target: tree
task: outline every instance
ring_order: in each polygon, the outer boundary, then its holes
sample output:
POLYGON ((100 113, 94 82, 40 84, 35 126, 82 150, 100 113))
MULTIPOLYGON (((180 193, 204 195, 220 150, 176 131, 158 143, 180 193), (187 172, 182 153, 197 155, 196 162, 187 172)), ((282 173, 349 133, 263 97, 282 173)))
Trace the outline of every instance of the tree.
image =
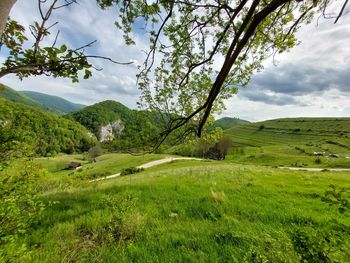
POLYGON ((11 9, 12 9, 13 5, 15 4, 16 0, 2 0, 0 3, 0 36, 2 35, 5 28, 6 23, 11 9))
POLYGON ((96 40, 76 48, 70 48, 64 44, 57 48, 56 44, 60 33, 59 29, 53 37, 52 45, 48 46, 42 46, 43 40, 47 38, 58 22, 51 22, 50 18, 54 12, 76 3, 76 0, 38 0, 38 7, 40 15, 40 20, 35 22, 29 27, 30 33, 34 40, 31 44, 25 33, 25 28, 16 21, 7 18, 12 7, 16 1, 12 0, 2 0, 0 6, 0 47, 5 46, 9 51, 9 55, 4 63, 0 68, 0 78, 10 74, 15 74, 21 79, 30 76, 47 75, 47 76, 71 78, 73 82, 78 82, 78 72, 84 71, 84 78, 88 79, 92 74, 90 69, 95 67, 88 60, 96 58, 110 61, 116 64, 126 65, 131 63, 123 63, 115 61, 107 57, 96 55, 87 55, 84 50, 93 45, 96 40), (25 48, 25 46, 31 46, 31 48, 25 48))
POLYGON ((217 144, 216 146, 219 150, 223 158, 224 160, 225 158, 232 146, 232 140, 230 136, 226 135, 224 136, 223 136, 217 144))
MULTIPOLYGON (((124 31, 126 43, 134 44, 131 34, 134 24, 144 22, 149 36, 150 48, 145 61, 138 76, 138 85, 142 92, 140 105, 154 111, 158 111, 168 113, 163 115, 167 124, 160 136, 159 142, 163 141, 173 131, 181 128, 186 135, 190 130, 200 137, 206 122, 212 113, 220 111, 224 106, 222 102, 237 92, 237 87, 247 86, 253 73, 262 69, 262 62, 275 54, 287 51, 298 43, 294 33, 301 27, 310 22, 317 12, 328 18, 333 16, 327 15, 327 8, 332 2, 328 0, 273 0, 269 1, 255 0, 166 0, 157 1, 105 0, 99 0, 99 4, 103 9, 115 5, 119 7, 119 16, 116 26, 124 31)), ((348 0, 346 0, 340 12, 336 17, 336 22, 343 13, 348 0)))

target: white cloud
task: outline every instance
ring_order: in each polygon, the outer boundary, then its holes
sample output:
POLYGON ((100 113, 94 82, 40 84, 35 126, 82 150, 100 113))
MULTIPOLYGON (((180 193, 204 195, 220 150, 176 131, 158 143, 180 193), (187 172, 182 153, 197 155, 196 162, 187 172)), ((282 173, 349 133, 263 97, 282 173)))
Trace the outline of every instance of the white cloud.
MULTIPOLYGON (((234 116, 252 120, 259 120, 279 117, 314 116, 350 116, 350 109, 348 105, 349 89, 333 85, 318 87, 307 86, 308 80, 313 81, 327 78, 324 73, 331 68, 333 72, 328 76, 332 83, 342 83, 342 87, 349 83, 350 88, 350 79, 344 70, 350 68, 350 16, 344 16, 335 26, 332 20, 319 20, 318 26, 314 23, 302 29, 298 34, 302 44, 296 47, 291 52, 280 55, 278 67, 274 67, 271 62, 265 63, 265 71, 256 77, 260 82, 252 82, 252 86, 227 102, 227 109, 221 116, 234 116), (262 85, 268 81, 275 85, 285 82, 300 82, 298 88, 299 94, 277 86, 262 85), (290 69, 291 64, 302 77, 295 77, 290 69), (344 74, 338 75, 343 70, 344 74), (270 80, 277 78, 275 82, 270 80), (262 83, 261 79, 267 80, 262 83), (299 69, 308 69, 303 71, 299 69)), ((147 50, 148 46, 147 39, 138 31, 134 36, 137 46, 126 46, 121 33, 114 25, 117 14, 116 9, 101 10, 96 6, 96 1, 80 0, 80 5, 74 5, 66 9, 59 10, 53 17, 53 21, 59 21, 57 28, 61 30, 59 43, 67 43, 73 47, 78 47, 95 39, 99 41, 87 52, 91 54, 107 56, 122 62, 131 61, 135 63, 128 66, 121 66, 102 60, 95 60, 94 64, 104 71, 96 71, 91 79, 82 81, 77 84, 72 84, 70 80, 41 77, 31 77, 21 82, 14 76, 6 76, 0 81, 11 87, 20 90, 31 90, 64 97, 74 102, 89 104, 108 99, 113 99, 121 102, 130 107, 136 107, 137 98, 139 94, 136 83, 137 66, 142 64, 145 54, 141 50, 147 50)), ((26 25, 37 19, 38 15, 36 0, 17 1, 10 17, 26 25)), ((51 43, 51 39, 46 43, 51 43)))

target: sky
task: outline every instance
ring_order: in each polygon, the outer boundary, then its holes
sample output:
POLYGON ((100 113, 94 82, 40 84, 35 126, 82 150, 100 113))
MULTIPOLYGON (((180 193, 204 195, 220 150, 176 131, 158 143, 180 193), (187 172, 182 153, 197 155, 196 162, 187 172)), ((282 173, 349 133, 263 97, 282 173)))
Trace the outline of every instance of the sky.
MULTIPOLYGON (((297 35, 301 43, 289 52, 277 56, 274 64, 271 60, 266 61, 262 72, 254 74, 251 82, 247 88, 239 90, 238 94, 226 101, 226 108, 218 117, 236 117, 252 121, 259 121, 269 119, 288 117, 350 117, 350 15, 342 17, 336 25, 333 20, 320 19, 300 30, 297 35)), ((58 96, 76 103, 88 105, 108 99, 116 100, 131 108, 135 108, 140 93, 136 86, 137 65, 141 65, 145 57, 144 51, 148 48, 146 36, 136 27, 134 38, 136 42, 136 46, 125 46, 122 33, 113 26, 118 12, 113 8, 103 11, 98 8, 95 1, 87 0, 79 0, 80 4, 59 10, 52 16, 52 21, 60 21, 55 30, 60 30, 58 44, 66 43, 71 47, 79 47, 94 40, 98 42, 91 48, 87 49, 87 54, 107 56, 121 62, 135 62, 127 66, 116 65, 107 61, 97 60, 92 61, 95 66, 104 70, 93 72, 93 78, 75 83, 68 79, 45 77, 31 77, 20 81, 16 76, 10 75, 3 77, 0 82, 17 90, 30 90, 58 96)), ((10 17, 26 26, 38 19, 37 0, 18 0, 11 12, 10 17)), ((6 56, 5 51, 0 52, 0 62, 3 62, 6 56)), ((50 45, 52 39, 48 39, 46 43, 50 45)))

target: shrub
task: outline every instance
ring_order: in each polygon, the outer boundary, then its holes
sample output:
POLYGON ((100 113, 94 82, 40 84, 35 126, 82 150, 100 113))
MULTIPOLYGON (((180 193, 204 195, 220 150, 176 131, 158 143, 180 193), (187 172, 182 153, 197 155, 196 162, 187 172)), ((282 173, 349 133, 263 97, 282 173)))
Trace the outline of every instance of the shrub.
POLYGON ((121 176, 125 176, 126 175, 138 173, 144 170, 144 168, 130 167, 129 168, 123 169, 120 174, 121 176))
POLYGON ((15 261, 26 253, 25 245, 22 238, 31 226, 38 222, 39 215, 42 213, 46 206, 44 202, 40 200, 41 189, 39 183, 41 178, 46 172, 29 160, 22 160, 20 164, 9 163, 0 173, 0 220, 1 224, 0 233, 0 244, 2 252, 0 254, 0 259, 6 259, 5 262, 15 260, 15 261), (15 245, 19 249, 12 249, 15 245))

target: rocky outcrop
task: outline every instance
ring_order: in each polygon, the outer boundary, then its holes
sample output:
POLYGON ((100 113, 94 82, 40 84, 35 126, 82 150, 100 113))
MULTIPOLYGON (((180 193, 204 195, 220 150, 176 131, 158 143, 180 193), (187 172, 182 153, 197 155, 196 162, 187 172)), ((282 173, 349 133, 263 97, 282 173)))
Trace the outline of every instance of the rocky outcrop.
POLYGON ((116 120, 100 128, 100 134, 99 138, 100 142, 108 141, 112 140, 117 136, 121 134, 125 127, 121 121, 122 120, 116 120))

